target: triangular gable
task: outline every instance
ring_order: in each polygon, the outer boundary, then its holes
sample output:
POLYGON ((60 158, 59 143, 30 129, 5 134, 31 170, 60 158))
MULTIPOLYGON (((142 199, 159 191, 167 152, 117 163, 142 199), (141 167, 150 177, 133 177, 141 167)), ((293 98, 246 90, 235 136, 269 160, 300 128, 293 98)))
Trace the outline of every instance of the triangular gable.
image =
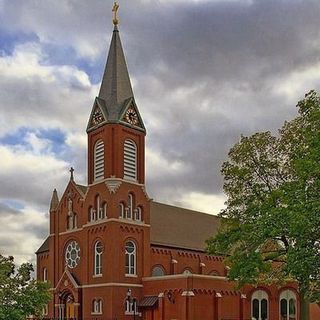
POLYGON ((90 115, 88 124, 87 129, 87 131, 91 129, 99 126, 103 123, 107 121, 108 117, 107 110, 104 108, 103 103, 100 98, 96 98, 90 115))
POLYGON ((75 279, 68 269, 66 268, 59 281, 58 282, 57 287, 56 285, 56 290, 59 290, 60 286, 66 286, 65 283, 66 280, 69 281, 74 289, 78 289, 79 287, 75 279))
POLYGON ((73 180, 69 180, 69 182, 60 200, 59 205, 57 208, 58 209, 61 205, 62 204, 65 197, 69 195, 67 194, 70 192, 76 191, 78 195, 79 195, 81 199, 85 199, 86 196, 81 189, 73 180), (71 189, 73 190, 70 190, 71 189))
POLYGON ((120 122, 125 123, 136 128, 139 128, 145 131, 145 128, 140 114, 136 104, 134 98, 132 98, 128 100, 128 101, 123 107, 120 113, 120 117, 119 118, 120 122))

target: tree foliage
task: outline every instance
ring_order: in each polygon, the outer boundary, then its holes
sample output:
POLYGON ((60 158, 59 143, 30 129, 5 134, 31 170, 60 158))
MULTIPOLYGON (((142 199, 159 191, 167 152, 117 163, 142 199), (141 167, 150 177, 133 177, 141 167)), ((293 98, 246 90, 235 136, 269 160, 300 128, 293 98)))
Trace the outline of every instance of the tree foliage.
POLYGON ((276 282, 280 283, 290 279, 297 281, 302 298, 312 301, 320 302, 320 99, 315 91, 311 91, 297 105, 299 114, 294 120, 285 123, 276 137, 269 132, 257 133, 249 137, 241 137, 240 141, 229 151, 228 160, 222 165, 222 173, 224 177, 224 190, 227 196, 226 208, 220 214, 222 218, 222 224, 218 234, 207 241, 209 252, 213 254, 227 254, 226 262, 230 268, 229 278, 237 281, 239 285, 276 282))
POLYGON ((39 282, 31 278, 31 274, 34 270, 32 264, 28 263, 23 263, 20 267, 16 268, 13 257, 5 257, 0 254, 0 320, 25 320, 27 316, 32 315, 41 317, 42 311, 46 304, 51 300, 51 296, 48 284, 43 282, 39 282))

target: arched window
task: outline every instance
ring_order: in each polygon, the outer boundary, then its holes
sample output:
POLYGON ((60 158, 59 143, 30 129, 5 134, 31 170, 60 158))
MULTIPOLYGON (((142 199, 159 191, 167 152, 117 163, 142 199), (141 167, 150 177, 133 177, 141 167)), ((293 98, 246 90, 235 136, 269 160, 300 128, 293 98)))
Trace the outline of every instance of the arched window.
POLYGON ((158 266, 153 267, 152 272, 152 277, 157 277, 166 275, 165 274, 165 272, 163 267, 158 265, 158 266))
POLYGON ((95 209, 91 207, 90 210, 90 221, 92 222, 97 220, 97 214, 96 209, 95 209))
POLYGON ((283 320, 296 320, 296 296, 294 292, 290 290, 286 290, 281 293, 280 298, 280 319, 283 320))
POLYGON ((183 272, 183 274, 187 275, 192 274, 193 274, 192 270, 190 268, 186 268, 183 272))
POLYGON ((135 143, 131 140, 127 139, 124 143, 124 179, 135 180, 137 179, 137 148, 135 143))
POLYGON ((123 203, 121 203, 123 202, 119 203, 119 217, 121 218, 125 218, 125 207, 123 203))
POLYGON ((135 220, 138 221, 142 221, 142 209, 140 206, 138 207, 134 210, 135 212, 135 220))
POLYGON ((128 198, 128 206, 127 217, 125 218, 129 219, 133 219, 133 210, 134 202, 134 198, 133 194, 129 193, 128 198))
POLYGON ((47 268, 43 268, 43 282, 47 282, 48 280, 48 272, 47 268))
POLYGON ((104 178, 104 144, 102 140, 98 140, 95 145, 94 150, 94 181, 96 181, 100 180, 104 178))
POLYGON ((125 271, 126 275, 136 275, 136 246, 134 242, 130 241, 128 241, 125 246, 125 271))
POLYGON ((99 214, 98 219, 103 219, 107 216, 106 212, 107 214, 107 204, 108 203, 104 202, 99 209, 99 214))
POLYGON ((127 315, 131 315, 135 313, 137 316, 138 314, 138 305, 137 301, 134 297, 131 301, 126 300, 125 305, 125 314, 127 315), (135 299, 135 303, 134 300, 134 298, 135 299))
POLYGON ((262 290, 258 290, 253 293, 251 301, 252 306, 251 310, 252 314, 252 320, 268 320, 268 296, 266 292, 262 290))
POLYGON ((100 299, 94 299, 92 303, 92 312, 90 313, 95 314, 102 314, 102 300, 100 299))
POLYGON ((103 246, 101 242, 99 241, 97 241, 95 245, 94 265, 94 275, 102 275, 102 258, 103 246))

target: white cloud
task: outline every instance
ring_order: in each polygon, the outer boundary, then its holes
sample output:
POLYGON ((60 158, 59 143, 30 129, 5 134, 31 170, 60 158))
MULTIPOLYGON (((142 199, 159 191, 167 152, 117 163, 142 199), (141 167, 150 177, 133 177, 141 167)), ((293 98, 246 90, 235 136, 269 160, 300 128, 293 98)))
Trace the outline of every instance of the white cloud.
POLYGON ((68 177, 68 169, 69 165, 66 161, 60 160, 49 154, 42 154, 39 148, 31 150, 26 146, 0 146, 1 161, 0 172, 0 181, 3 181, 3 188, 0 188, 0 199, 15 199, 29 205, 40 206, 45 207, 49 205, 51 193, 54 187, 60 189, 64 188, 68 177))
POLYGON ((40 44, 31 43, 27 43, 22 45, 17 45, 12 55, 0 57, 0 90, 1 102, 0 106, 1 118, 0 137, 12 132, 21 127, 44 128, 60 128, 62 131, 79 129, 79 131, 85 128, 86 120, 93 102, 93 98, 97 90, 96 86, 92 86, 87 74, 74 66, 47 65, 45 62, 46 56, 44 55, 40 44))
POLYGON ((204 194, 196 192, 191 192, 184 195, 183 196, 180 200, 180 202, 187 206, 189 208, 197 211, 204 212, 217 215, 221 210, 221 209, 225 208, 225 204, 226 198, 223 194, 217 195, 204 194))
POLYGON ((0 253, 6 255, 14 255, 16 264, 20 264, 27 261, 35 262, 35 257, 34 253, 40 246, 43 240, 44 239, 39 238, 39 229, 43 233, 47 231, 48 233, 48 219, 46 215, 32 207, 26 207, 21 210, 17 211, 16 214, 9 214, 5 216, 2 216, 0 226, 0 253))

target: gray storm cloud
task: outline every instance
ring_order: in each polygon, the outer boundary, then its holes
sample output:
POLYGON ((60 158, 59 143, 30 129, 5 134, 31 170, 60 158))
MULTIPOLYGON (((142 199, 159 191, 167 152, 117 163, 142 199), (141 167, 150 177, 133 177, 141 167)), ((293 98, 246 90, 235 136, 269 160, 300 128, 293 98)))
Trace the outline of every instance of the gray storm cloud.
MULTIPOLYGON (((137 103, 148 130, 147 143, 147 184, 150 196, 161 201, 185 204, 181 199, 195 192, 206 195, 222 195, 221 163, 226 159, 229 148, 238 141, 240 135, 265 130, 276 131, 283 123, 296 115, 295 103, 308 91, 320 87, 320 2, 309 0, 255 0, 249 1, 126 1, 120 2, 120 31, 134 88, 137 103)), ((38 48, 32 70, 15 68, 22 60, 4 53, 0 55, 1 84, 0 89, 1 137, 14 128, 27 127, 42 128, 47 126, 63 130, 69 140, 70 155, 63 160, 52 154, 32 154, 34 161, 43 161, 42 156, 49 157, 53 174, 48 167, 40 172, 46 176, 45 182, 39 177, 39 170, 25 169, 19 161, 19 170, 0 170, 0 180, 5 179, 6 183, 0 185, 0 199, 13 198, 29 205, 44 208, 53 187, 58 186, 62 189, 68 175, 67 165, 76 164, 81 183, 85 182, 86 156, 85 142, 85 126, 92 104, 94 95, 98 93, 98 83, 90 83, 83 67, 83 62, 102 75, 112 30, 110 9, 113 1, 31 1, 6 0, 0 7, 1 30, 10 35, 21 33, 34 35, 33 45, 38 48), (71 48, 76 55, 72 63, 66 55, 66 62, 55 65, 55 50, 47 50, 51 48, 71 48)), ((34 229, 36 234, 43 235, 43 224, 34 229)), ((26 52, 29 45, 20 49, 26 52)), ((7 214, 16 214, 6 209, 7 214)))

